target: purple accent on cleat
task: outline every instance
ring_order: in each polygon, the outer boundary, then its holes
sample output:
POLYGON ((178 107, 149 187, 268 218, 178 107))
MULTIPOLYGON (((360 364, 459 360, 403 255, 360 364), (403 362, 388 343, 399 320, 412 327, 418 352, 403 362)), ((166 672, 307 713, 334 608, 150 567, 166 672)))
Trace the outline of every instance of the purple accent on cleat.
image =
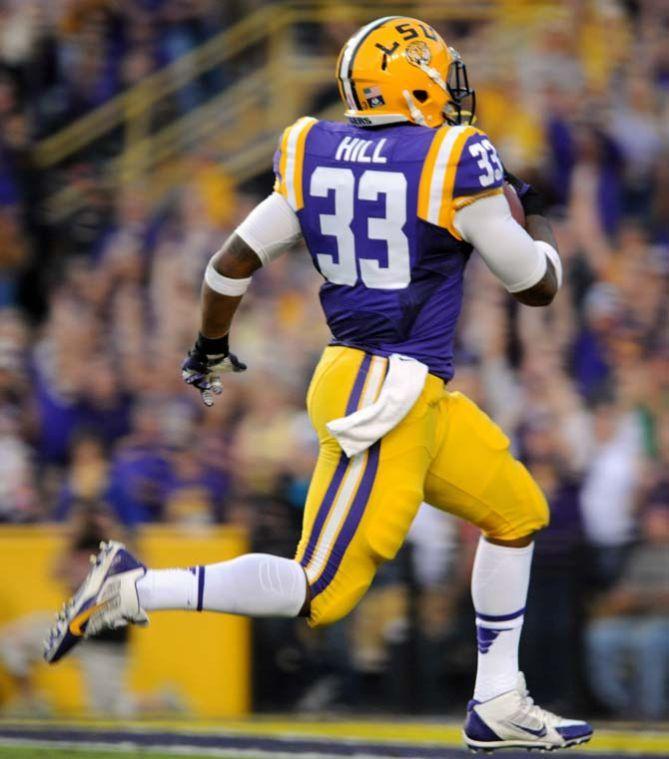
POLYGON ((473 707, 477 702, 470 701, 468 708, 468 713, 464 728, 464 732, 467 738, 474 741, 481 742, 493 742, 500 741, 500 737, 482 720, 473 707))
MULTIPOLYGON (((65 633, 56 649, 52 653, 48 661, 50 664, 54 664, 64 656, 76 645, 82 640, 82 637, 72 635, 68 628, 65 633)), ((49 649, 53 646, 58 637, 50 630, 48 641, 49 649)), ((81 606, 79 613, 85 612, 93 604, 93 599, 90 599, 81 606)), ((85 630, 86 622, 82 629, 85 630)))
POLYGON ((486 654, 490 649, 495 641, 502 632, 511 630, 513 628, 488 628, 477 625, 477 643, 478 651, 482 654, 486 654))
POLYGON ((545 724, 538 730, 533 729, 522 725, 520 725, 514 722, 508 723, 520 730, 539 738, 544 738, 547 734, 547 729, 545 724))
POLYGON ((84 634, 88 625, 88 619, 80 620, 77 631, 71 629, 72 622, 93 606, 103 585, 109 577, 142 568, 146 572, 146 566, 139 561, 122 546, 110 543, 103 545, 88 576, 64 608, 55 626, 50 629, 45 644, 44 658, 47 662, 52 664, 58 661, 76 645, 84 639, 84 634), (110 556, 111 552, 115 552, 105 572, 99 576, 93 588, 89 587, 89 580, 94 572, 98 572, 101 565, 110 556), (89 597, 84 597, 84 592, 89 597))
POLYGON ((205 566, 198 566, 198 590, 197 607, 197 611, 200 612, 203 610, 203 596, 204 592, 205 570, 205 566))
POLYGON ((582 723, 555 728, 558 733, 566 740, 573 740, 588 737, 593 734, 593 728, 587 722, 582 722, 582 723))
POLYGON ((124 548, 119 550, 113 560, 106 577, 110 577, 119 574, 139 568, 142 568, 146 570, 146 566, 138 560, 124 548))

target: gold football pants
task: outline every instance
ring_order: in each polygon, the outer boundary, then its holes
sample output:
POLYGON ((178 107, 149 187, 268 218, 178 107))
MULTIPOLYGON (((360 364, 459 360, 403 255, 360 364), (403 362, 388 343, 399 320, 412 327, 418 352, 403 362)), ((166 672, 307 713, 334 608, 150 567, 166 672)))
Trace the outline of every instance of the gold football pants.
POLYGON ((525 467, 510 454, 508 437, 470 399, 458 392, 447 392, 443 381, 429 373, 421 395, 403 421, 369 449, 348 459, 326 427, 326 423, 375 401, 385 378, 387 359, 350 348, 327 347, 316 369, 306 398, 309 415, 319 437, 320 451, 306 502, 302 535, 295 557, 306 571, 312 594, 310 624, 317 627, 335 622, 353 609, 369 587, 381 562, 394 558, 403 542, 421 502, 425 501, 478 526, 486 536, 504 540, 519 539, 547 525, 549 516, 545 497, 525 467))

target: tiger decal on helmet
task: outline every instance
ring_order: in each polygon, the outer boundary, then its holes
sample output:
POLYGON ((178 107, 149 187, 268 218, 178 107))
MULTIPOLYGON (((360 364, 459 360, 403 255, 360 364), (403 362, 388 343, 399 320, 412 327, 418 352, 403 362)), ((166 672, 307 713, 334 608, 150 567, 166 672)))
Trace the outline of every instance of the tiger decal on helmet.
POLYGON ((400 16, 388 16, 376 20, 358 30, 344 45, 337 61, 337 79, 341 98, 347 107, 345 115, 351 123, 357 126, 373 126, 406 121, 434 128, 446 124, 473 124, 475 112, 475 92, 469 85, 466 68, 457 51, 447 45, 440 35, 429 25, 416 19, 400 16))

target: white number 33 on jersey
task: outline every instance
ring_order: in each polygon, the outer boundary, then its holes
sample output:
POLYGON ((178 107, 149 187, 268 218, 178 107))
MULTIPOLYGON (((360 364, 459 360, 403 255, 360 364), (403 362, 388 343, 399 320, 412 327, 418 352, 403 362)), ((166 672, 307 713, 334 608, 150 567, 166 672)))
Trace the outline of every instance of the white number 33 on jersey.
POLYGON ((478 158, 477 165, 483 172, 479 177, 479 181, 482 187, 487 187, 500 180, 503 175, 503 168, 495 148, 488 139, 484 139, 469 146, 469 151, 473 158, 478 158))

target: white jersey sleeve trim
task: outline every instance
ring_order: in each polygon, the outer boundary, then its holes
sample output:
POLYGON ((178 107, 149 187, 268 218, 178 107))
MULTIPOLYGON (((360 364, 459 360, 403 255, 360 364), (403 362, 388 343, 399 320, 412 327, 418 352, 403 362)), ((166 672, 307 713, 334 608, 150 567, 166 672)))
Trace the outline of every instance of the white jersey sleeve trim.
POLYGON ((489 268, 510 293, 520 292, 529 288, 538 283, 546 273, 547 265, 547 256, 554 262, 553 255, 548 256, 546 248, 550 248, 559 263, 558 253, 547 243, 533 240, 529 235, 513 218, 506 198, 501 193, 482 198, 456 211, 454 225, 463 238, 475 247, 489 268))
POLYGON ((253 210, 237 228, 236 232, 256 254, 265 266, 286 251, 301 238, 301 228, 296 214, 283 196, 275 192, 270 195, 257 206, 253 210))

